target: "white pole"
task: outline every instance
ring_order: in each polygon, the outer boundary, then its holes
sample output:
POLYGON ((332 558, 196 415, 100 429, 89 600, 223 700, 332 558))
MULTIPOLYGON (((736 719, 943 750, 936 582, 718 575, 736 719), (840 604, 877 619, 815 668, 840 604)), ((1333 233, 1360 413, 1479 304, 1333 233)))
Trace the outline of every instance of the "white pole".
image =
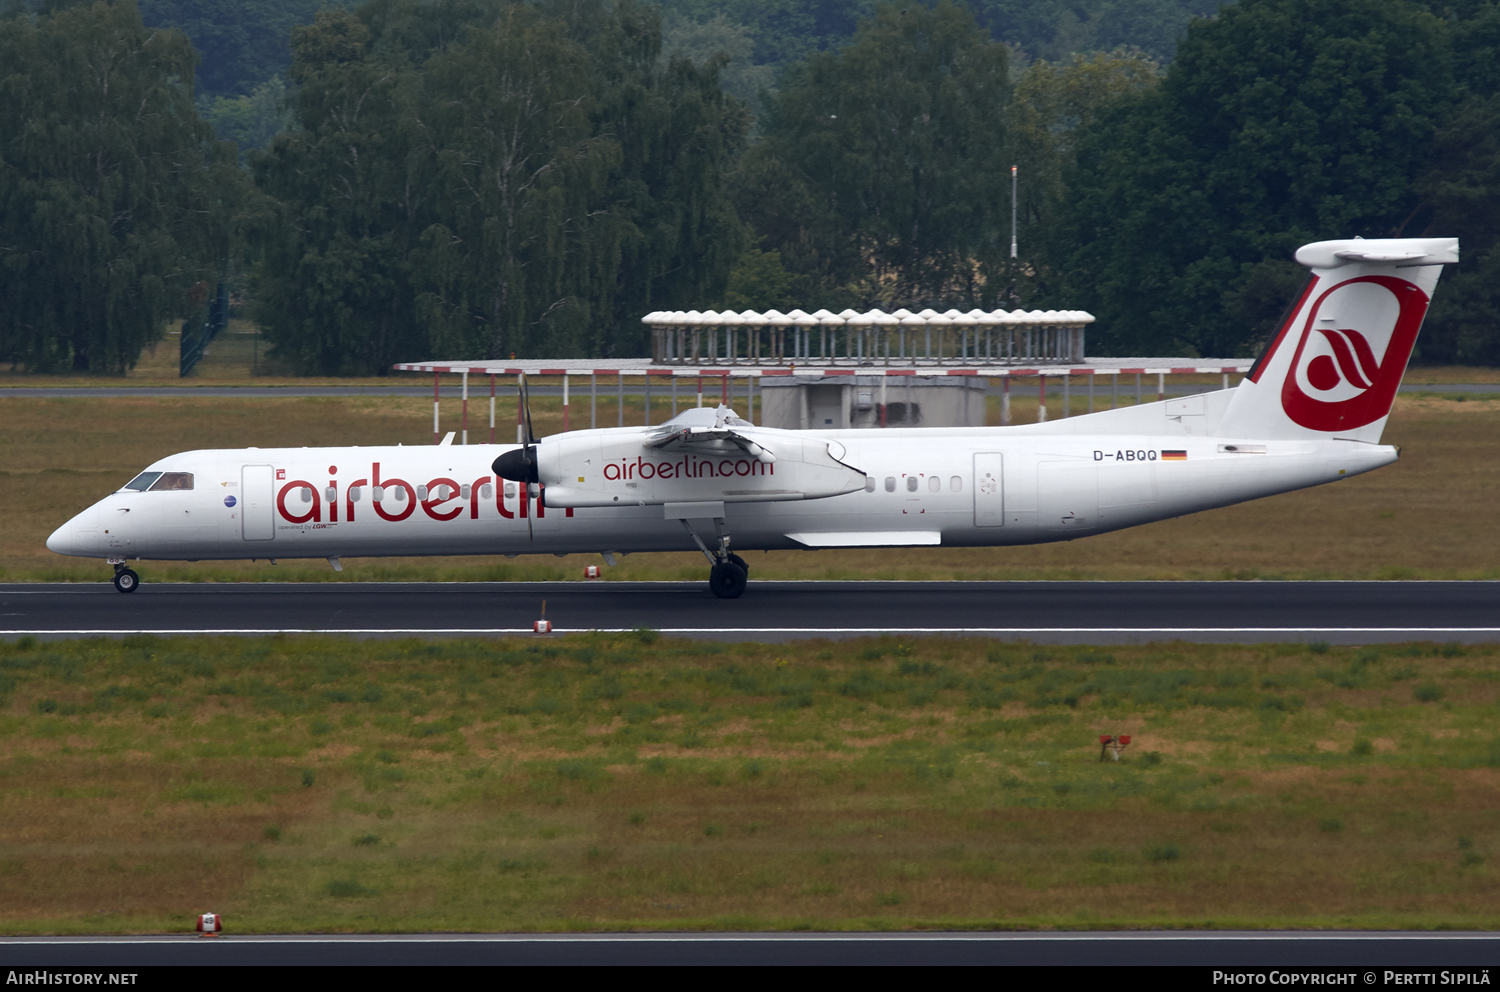
POLYGON ((468 391, 467 387, 468 379, 468 371, 465 370, 462 375, 462 409, 461 444, 467 445, 467 407, 468 391))
POLYGON ((1017 167, 1013 165, 1011 171, 1012 184, 1011 197, 1011 231, 1010 258, 1017 259, 1017 227, 1016 223, 1017 213, 1017 167))
POLYGON ((562 378, 563 394, 563 432, 569 431, 569 377, 565 373, 562 378))

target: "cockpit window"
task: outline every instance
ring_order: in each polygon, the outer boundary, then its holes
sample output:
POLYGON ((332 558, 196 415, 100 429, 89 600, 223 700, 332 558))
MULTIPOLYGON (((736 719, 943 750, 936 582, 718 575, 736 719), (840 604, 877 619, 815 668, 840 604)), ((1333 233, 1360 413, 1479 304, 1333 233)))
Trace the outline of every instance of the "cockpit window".
POLYGON ((144 472, 123 487, 123 490, 130 491, 145 491, 164 473, 156 472, 144 472))
POLYGON ((192 473, 174 472, 161 473, 161 477, 151 485, 149 491, 155 492, 164 491, 192 491, 194 478, 192 473))

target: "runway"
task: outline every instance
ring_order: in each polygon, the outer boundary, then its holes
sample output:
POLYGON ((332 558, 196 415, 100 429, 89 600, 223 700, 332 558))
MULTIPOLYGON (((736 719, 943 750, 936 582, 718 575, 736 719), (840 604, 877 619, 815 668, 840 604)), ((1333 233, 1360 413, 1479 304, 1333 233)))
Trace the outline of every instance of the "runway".
POLYGON ((805 582, 752 580, 742 599, 715 600, 705 582, 321 583, 146 584, 130 596, 117 593, 109 584, 0 584, 0 636, 64 637, 131 634, 242 634, 329 632, 371 637, 529 635, 544 602, 555 633, 651 628, 669 635, 730 640, 783 641, 823 637, 967 635, 1050 643, 1124 644, 1166 640, 1239 643, 1272 641, 1350 643, 1425 641, 1483 642, 1500 640, 1500 582, 805 582))
POLYGON ((1500 935, 1465 933, 1346 933, 1171 932, 1026 933, 648 934, 230 936, 210 941, 189 936, 98 938, 0 938, 0 966, 65 967, 146 967, 158 965, 663 965, 1160 965, 1211 968, 1348 968, 1360 984, 1376 984, 1388 968, 1462 969, 1475 977, 1500 958, 1500 935))

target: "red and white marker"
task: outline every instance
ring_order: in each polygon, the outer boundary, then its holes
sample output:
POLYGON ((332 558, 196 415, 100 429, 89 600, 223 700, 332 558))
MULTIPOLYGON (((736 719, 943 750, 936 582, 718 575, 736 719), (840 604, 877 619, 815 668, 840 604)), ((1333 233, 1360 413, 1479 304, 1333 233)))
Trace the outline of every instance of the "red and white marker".
POLYGON ((596 565, 590 565, 585 567, 584 572, 585 579, 593 580, 601 578, 601 569, 596 565))
POLYGON ((541 611, 542 618, 534 622, 534 634, 548 634, 552 631, 552 626, 551 622, 545 619, 546 601, 543 599, 541 611))
POLYGON ((203 913, 197 919, 196 929, 202 937, 216 937, 222 930, 222 917, 215 913, 203 913))

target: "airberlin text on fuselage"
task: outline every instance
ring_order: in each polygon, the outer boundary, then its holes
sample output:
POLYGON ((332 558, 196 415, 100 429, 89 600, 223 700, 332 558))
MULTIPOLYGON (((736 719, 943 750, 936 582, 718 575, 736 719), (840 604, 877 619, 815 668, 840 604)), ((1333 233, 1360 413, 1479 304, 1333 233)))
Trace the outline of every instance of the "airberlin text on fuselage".
POLYGON ((623 458, 619 464, 607 464, 604 468, 604 478, 609 481, 652 479, 724 478, 774 474, 775 466, 755 459, 712 459, 685 457, 675 462, 648 462, 639 456, 632 462, 623 458))
MULTIPOLYGON (((528 496, 523 486, 510 494, 516 500, 514 509, 506 505, 507 487, 487 474, 471 481, 469 498, 462 497, 462 486, 454 478, 440 477, 428 481, 424 487, 429 496, 419 499, 417 486, 405 479, 382 476, 380 462, 374 462, 369 476, 340 482, 336 466, 330 466, 326 489, 334 492, 334 498, 326 499, 325 487, 304 479, 282 481, 286 471, 277 470, 278 484, 275 505, 280 518, 292 524, 324 526, 324 506, 326 501, 328 524, 357 522, 361 502, 368 499, 368 505, 379 518, 391 522, 404 521, 413 515, 418 506, 433 520, 446 521, 459 518, 467 508, 469 519, 479 519, 483 486, 494 484, 493 496, 499 516, 506 518, 545 517, 545 507, 539 496, 528 496), (302 500, 294 494, 307 489, 312 499, 302 500), (375 499, 375 490, 380 490, 385 499, 375 499), (393 493, 402 490, 405 498, 397 499, 393 493), (294 512, 299 501, 304 512, 294 512), (288 497, 293 497, 293 507, 288 506, 288 497)), ((564 516, 573 517, 573 510, 569 507, 564 516)))

